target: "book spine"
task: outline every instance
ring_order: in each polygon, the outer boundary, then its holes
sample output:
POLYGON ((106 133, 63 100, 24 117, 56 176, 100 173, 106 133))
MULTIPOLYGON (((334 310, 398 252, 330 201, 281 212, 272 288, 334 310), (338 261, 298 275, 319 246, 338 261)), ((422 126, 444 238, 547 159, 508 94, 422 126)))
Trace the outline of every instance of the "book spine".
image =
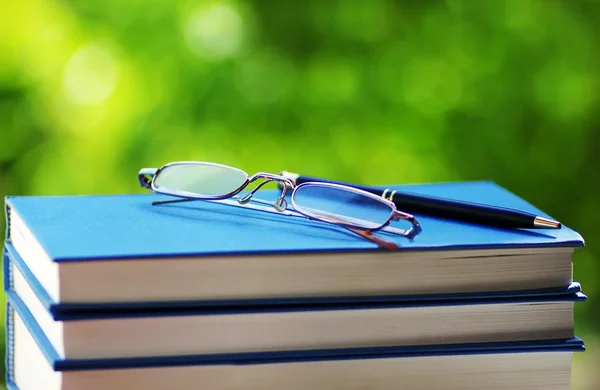
MULTIPOLYGON (((5 345, 6 349, 5 359, 6 377, 6 384, 9 389, 16 389, 14 382, 14 310, 9 302, 6 302, 6 308, 5 327, 6 341, 5 345)), ((14 281, 11 269, 8 253, 6 248, 3 248, 3 279, 5 291, 10 291, 13 289, 14 281)), ((11 238, 10 234, 11 230, 11 209, 7 199, 5 201, 5 209, 6 227, 5 240, 6 244, 11 242, 11 238)))
POLYGON ((11 225, 10 212, 11 212, 10 207, 8 203, 8 200, 5 200, 5 209, 6 227, 5 240, 6 242, 10 242, 10 223, 11 225))
POLYGON ((6 374, 6 382, 9 388, 14 388, 14 321, 14 310, 11 305, 11 304, 7 302, 6 311, 6 356, 5 360, 6 374))
MULTIPOLYGON (((5 357, 6 377, 6 381, 7 385, 14 383, 14 310, 9 302, 7 302, 6 311, 6 322, 5 326, 6 338, 6 353, 5 357)), ((12 291, 14 288, 14 281, 11 264, 8 252, 6 248, 3 248, 3 265, 4 287, 5 291, 12 291)))
POLYGON ((3 273, 4 291, 6 292, 11 290, 13 283, 12 279, 13 280, 10 269, 10 263, 11 263, 8 251, 6 247, 4 248, 3 249, 3 273))

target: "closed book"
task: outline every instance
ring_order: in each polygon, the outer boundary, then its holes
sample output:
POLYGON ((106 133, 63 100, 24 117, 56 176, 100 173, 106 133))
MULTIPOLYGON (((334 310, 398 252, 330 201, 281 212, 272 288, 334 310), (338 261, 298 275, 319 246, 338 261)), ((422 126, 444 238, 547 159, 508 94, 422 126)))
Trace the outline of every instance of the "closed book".
MULTIPOLYGON (((564 226, 560 229, 501 229, 417 215, 424 231, 413 240, 389 235, 401 248, 397 251, 387 252, 340 227, 328 224, 205 201, 197 201, 153 206, 151 202, 168 197, 151 194, 147 195, 13 197, 6 198, 7 242, 12 245, 54 302, 96 308, 141 303, 153 308, 162 304, 186 306, 306 303, 346 300, 396 300, 408 295, 453 294, 512 291, 527 288, 534 290, 569 286, 572 282, 572 253, 583 241, 579 234, 564 226)), ((491 182, 468 182, 392 187, 399 190, 513 208, 548 217, 543 212, 512 193, 491 182)), ((263 197, 276 198, 277 191, 264 191, 263 197)))
POLYGON ((365 389, 419 389, 432 388, 445 390, 494 389, 569 389, 572 353, 584 350, 583 341, 577 338, 516 342, 439 345, 400 347, 343 348, 300 351, 216 354, 185 356, 102 359, 65 359, 59 355, 31 315, 17 310, 9 303, 7 309, 7 381, 9 388, 23 390, 78 390, 133 389, 160 390, 171 388, 182 390, 210 389, 214 390, 257 389, 265 390, 344 389, 354 390, 365 389))
POLYGON ((222 307, 133 309, 106 311, 70 311, 52 310, 43 288, 23 264, 11 261, 10 256, 5 257, 5 286, 8 302, 24 317, 33 318, 57 353, 64 359, 108 359, 118 357, 144 357, 277 351, 296 351, 321 349, 526 341, 574 338, 573 310, 575 302, 586 298, 576 283, 566 288, 534 292, 530 290, 516 291, 509 294, 475 294, 444 299, 389 302, 366 302, 281 305, 229 306, 222 307))

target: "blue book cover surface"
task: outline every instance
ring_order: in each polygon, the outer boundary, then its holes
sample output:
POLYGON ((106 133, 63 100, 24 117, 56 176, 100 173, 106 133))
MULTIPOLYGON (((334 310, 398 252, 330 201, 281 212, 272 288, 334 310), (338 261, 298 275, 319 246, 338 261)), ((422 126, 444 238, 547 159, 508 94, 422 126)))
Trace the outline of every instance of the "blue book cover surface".
POLYGON ((10 243, 5 246, 3 263, 4 275, 4 289, 9 299, 17 307, 20 300, 12 288, 12 263, 27 282, 40 301, 56 321, 92 319, 176 315, 205 315, 259 312, 346 310, 359 310, 365 308, 391 308, 425 306, 484 304, 527 302, 583 301, 588 297, 581 291, 580 283, 575 282, 568 286, 544 289, 527 289, 525 285, 522 290, 490 292, 443 294, 369 296, 359 297, 319 297, 254 299, 223 301, 184 301, 129 303, 124 302, 112 303, 58 303, 54 301, 35 277, 10 243))
MULTIPOLYGON (((17 213, 32 232, 53 261, 188 256, 320 252, 369 251, 380 250, 373 244, 335 225, 203 201, 198 201, 152 206, 150 202, 169 197, 152 194, 136 195, 19 197, 7 197, 7 207, 17 213)), ((578 233, 564 226, 560 229, 501 229, 416 215, 424 231, 413 240, 386 235, 387 239, 392 239, 404 250, 431 250, 550 246, 564 246, 575 247, 583 245, 583 239, 578 233)), ((403 191, 513 208, 550 217, 519 197, 491 182, 467 182, 400 186, 392 187, 403 191)), ((278 192, 264 190, 256 194, 263 199, 274 198, 278 192)))
POLYGON ((567 339, 515 342, 461 344, 398 347, 374 347, 323 349, 295 351, 255 352, 177 356, 101 359, 63 359, 55 350, 31 314, 24 307, 14 306, 9 302, 7 306, 7 371, 8 381, 12 380, 13 364, 11 358, 13 354, 14 327, 15 315, 20 318, 55 371, 61 371, 124 368, 160 367, 191 365, 243 365, 294 362, 324 361, 338 359, 369 359, 468 354, 480 354, 521 353, 545 351, 571 351, 576 352, 585 350, 583 341, 576 337, 567 339))

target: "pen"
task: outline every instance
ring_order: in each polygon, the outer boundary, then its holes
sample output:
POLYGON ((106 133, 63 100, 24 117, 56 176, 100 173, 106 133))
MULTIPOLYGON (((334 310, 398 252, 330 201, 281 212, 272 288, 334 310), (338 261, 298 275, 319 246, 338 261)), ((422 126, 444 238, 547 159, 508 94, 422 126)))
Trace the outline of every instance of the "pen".
POLYGON ((307 182, 320 182, 344 185, 360 189, 392 201, 399 210, 411 213, 419 214, 503 228, 561 228, 561 223, 547 218, 518 210, 507 208, 442 198, 424 195, 402 192, 385 188, 367 186, 344 183, 301 175, 282 170, 281 175, 289 178, 297 185, 307 182))

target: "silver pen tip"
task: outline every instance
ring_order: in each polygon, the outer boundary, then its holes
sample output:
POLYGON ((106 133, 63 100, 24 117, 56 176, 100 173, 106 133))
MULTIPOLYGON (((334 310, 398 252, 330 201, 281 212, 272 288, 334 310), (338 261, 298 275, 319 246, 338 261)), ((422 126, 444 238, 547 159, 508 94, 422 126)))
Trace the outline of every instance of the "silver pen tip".
POLYGON ((534 218, 534 225, 535 227, 544 228, 561 228, 561 223, 550 219, 538 216, 534 218))

